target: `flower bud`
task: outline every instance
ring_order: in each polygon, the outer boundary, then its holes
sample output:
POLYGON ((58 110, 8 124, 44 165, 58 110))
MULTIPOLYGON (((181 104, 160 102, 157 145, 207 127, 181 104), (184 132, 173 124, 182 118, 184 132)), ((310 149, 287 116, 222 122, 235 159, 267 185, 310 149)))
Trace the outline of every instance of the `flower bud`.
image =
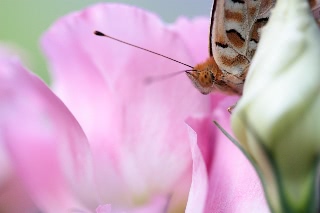
POLYGON ((318 200, 316 187, 317 171, 320 147, 320 32, 306 0, 278 0, 267 25, 262 31, 262 36, 256 53, 250 67, 244 89, 243 95, 232 114, 232 126, 242 148, 254 165, 262 180, 267 198, 272 212, 317 212, 318 200))

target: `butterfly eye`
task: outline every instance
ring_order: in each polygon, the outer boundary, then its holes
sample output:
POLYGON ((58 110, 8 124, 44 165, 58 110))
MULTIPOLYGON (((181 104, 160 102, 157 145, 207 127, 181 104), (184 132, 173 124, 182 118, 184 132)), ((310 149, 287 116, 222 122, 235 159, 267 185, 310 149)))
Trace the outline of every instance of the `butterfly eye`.
POLYGON ((211 76, 209 71, 202 71, 199 73, 199 77, 198 79, 200 84, 204 87, 211 87, 213 83, 213 80, 211 76))

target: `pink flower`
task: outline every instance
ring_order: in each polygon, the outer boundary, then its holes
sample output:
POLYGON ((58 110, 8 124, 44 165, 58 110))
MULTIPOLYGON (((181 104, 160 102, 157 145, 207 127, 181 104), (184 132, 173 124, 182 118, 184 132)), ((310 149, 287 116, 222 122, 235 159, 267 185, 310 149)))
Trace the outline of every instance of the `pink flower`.
MULTIPOLYGON (((213 113, 213 117, 206 117, 199 119, 188 119, 188 124, 194 129, 190 129, 191 141, 191 148, 193 160, 193 181, 191 186, 187 208, 187 213, 197 212, 212 213, 210 212, 238 213, 257 212, 265 213, 270 212, 266 203, 261 186, 256 173, 247 159, 236 146, 226 139, 224 135, 214 126, 208 126, 208 122, 214 119, 219 121, 220 125, 227 127, 226 130, 230 133, 229 120, 225 107, 218 107, 213 113)), ((221 103, 226 106, 230 106, 231 102, 229 104, 221 103)))
POLYGON ((53 78, 52 92, 42 81, 28 72, 14 59, 0 58, 0 139, 13 165, 33 199, 40 209, 46 212, 138 212, 183 212, 187 205, 186 212, 246 212, 256 210, 268 212, 257 176, 245 157, 213 125, 212 120, 217 119, 224 127, 229 127, 229 116, 226 111, 227 106, 233 101, 220 94, 205 96, 196 91, 184 75, 169 80, 148 85, 143 82, 146 77, 159 75, 185 69, 184 66, 146 52, 92 35, 94 30, 100 31, 193 65, 207 58, 207 47, 208 21, 204 19, 197 19, 190 21, 180 18, 174 25, 166 26, 156 16, 132 7, 109 4, 101 4, 70 15, 58 21, 44 36, 42 44, 48 59, 53 78))
MULTIPOLYGON (((34 204, 21 181, 20 176, 16 172, 12 164, 9 156, 5 148, 2 138, 2 132, 0 128, 0 190, 0 212, 19 212, 32 213, 36 211, 36 208, 34 204)), ((0 58, 4 58, 11 54, 16 54, 18 51, 14 47, 7 45, 1 44, 0 51, 0 58)), ((0 88, 0 97, 3 92, 0 88)), ((0 109, 2 104, 0 102, 0 109)), ((0 122, 2 120, 0 115, 0 122)), ((3 101, 1 98, 1 102, 3 101)))

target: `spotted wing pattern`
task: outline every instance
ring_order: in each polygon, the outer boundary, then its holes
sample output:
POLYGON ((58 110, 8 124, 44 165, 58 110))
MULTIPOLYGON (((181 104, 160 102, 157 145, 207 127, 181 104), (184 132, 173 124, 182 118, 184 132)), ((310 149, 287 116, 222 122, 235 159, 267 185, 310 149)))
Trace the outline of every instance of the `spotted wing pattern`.
POLYGON ((260 37, 261 28, 266 24, 269 18, 271 8, 275 5, 275 0, 215 0, 213 4, 211 17, 210 38, 210 45, 209 49, 210 55, 212 55, 222 72, 230 74, 239 77, 244 76, 244 72, 249 65, 256 50, 260 37))

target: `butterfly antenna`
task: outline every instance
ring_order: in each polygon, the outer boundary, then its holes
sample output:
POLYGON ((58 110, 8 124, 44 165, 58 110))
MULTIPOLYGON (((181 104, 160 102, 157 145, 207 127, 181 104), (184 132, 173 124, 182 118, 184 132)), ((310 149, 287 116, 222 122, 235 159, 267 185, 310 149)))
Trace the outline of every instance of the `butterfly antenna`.
POLYGON ((141 47, 127 42, 121 40, 110 36, 103 33, 99 31, 94 31, 94 34, 98 36, 106 37, 119 42, 122 43, 126 44, 133 47, 146 51, 154 54, 168 59, 172 61, 174 61, 181 64, 191 68, 193 68, 193 66, 186 64, 174 59, 158 53, 141 47))
POLYGON ((168 79, 169 79, 182 73, 184 73, 192 71, 197 71, 195 70, 181 70, 183 71, 179 71, 175 72, 162 75, 156 76, 149 76, 144 79, 144 83, 147 84, 151 84, 155 82, 162 81, 168 79))

